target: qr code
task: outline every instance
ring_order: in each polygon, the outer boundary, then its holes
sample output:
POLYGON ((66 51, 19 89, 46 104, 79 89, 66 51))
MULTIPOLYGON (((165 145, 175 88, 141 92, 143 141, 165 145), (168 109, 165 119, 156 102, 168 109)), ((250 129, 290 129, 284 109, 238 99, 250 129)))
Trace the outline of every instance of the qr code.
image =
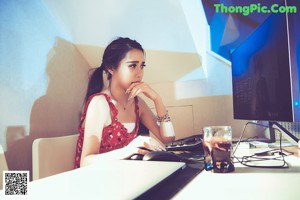
POLYGON ((27 192, 29 180, 29 171, 4 171, 3 174, 3 183, 4 195, 27 195, 27 192))

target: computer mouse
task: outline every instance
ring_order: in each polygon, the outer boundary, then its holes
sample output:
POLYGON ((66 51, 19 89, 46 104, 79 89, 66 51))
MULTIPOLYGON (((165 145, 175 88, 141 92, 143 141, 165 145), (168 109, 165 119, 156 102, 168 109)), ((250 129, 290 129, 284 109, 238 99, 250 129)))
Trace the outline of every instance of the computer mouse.
POLYGON ((166 161, 181 162, 183 161, 181 157, 173 153, 165 151, 153 151, 151 152, 150 152, 144 155, 143 160, 146 161, 166 161))
POLYGON ((126 159, 133 160, 143 160, 144 155, 142 154, 137 154, 137 153, 132 155, 128 158, 126 159))

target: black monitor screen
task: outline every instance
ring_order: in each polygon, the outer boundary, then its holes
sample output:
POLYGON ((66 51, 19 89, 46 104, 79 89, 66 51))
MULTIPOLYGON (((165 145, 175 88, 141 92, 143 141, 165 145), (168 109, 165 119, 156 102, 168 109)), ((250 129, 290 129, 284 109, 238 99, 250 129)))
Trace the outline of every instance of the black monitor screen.
POLYGON ((260 26, 237 48, 231 53, 232 71, 234 119, 274 121, 293 121, 293 110, 291 92, 290 66, 288 38, 286 15, 277 13, 272 15, 260 26))

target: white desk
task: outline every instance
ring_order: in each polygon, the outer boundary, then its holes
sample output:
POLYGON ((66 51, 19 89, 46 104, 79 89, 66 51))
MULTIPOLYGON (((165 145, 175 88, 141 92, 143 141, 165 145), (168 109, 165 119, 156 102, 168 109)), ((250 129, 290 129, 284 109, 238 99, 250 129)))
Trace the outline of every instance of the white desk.
MULTIPOLYGON (((235 164, 235 172, 226 174, 226 173, 221 174, 209 172, 204 170, 179 192, 173 199, 179 199, 177 200, 187 199, 191 200, 196 199, 203 199, 242 200, 300 200, 300 157, 289 156, 284 159, 289 163, 289 168, 284 169, 256 168, 245 167, 240 164, 235 164)), ((263 151, 263 149, 255 149, 258 151, 263 151)))
MULTIPOLYGON (((184 165, 183 163, 161 162, 129 161, 117 161, 109 162, 107 161, 100 166, 96 165, 82 168, 50 177, 31 182, 28 189, 29 193, 28 199, 33 200, 51 200, 56 199, 72 200, 115 199, 132 199, 138 196, 165 178, 184 165)), ((220 174, 203 171, 198 175, 179 192, 172 198, 176 200, 210 199, 235 200, 300 200, 300 158, 293 156, 289 156, 285 158, 289 164, 289 168, 285 169, 266 169, 245 167, 239 164, 235 164, 235 171, 231 173, 226 173, 220 174)), ((0 190, 0 200, 4 199, 2 195, 0 190)))
MULTIPOLYGON (((74 170, 34 181, 29 183, 28 188, 28 193, 27 198, 19 198, 25 196, 18 196, 14 199, 43 200, 54 200, 58 199, 67 200, 81 200, 85 199, 90 200, 103 199, 107 200, 111 199, 115 200, 132 199, 138 196, 185 165, 184 163, 176 162, 154 162, 118 160, 120 161, 106 161, 103 163, 74 170)), ((4 191, 0 191, 0 199, 11 199, 10 196, 3 196, 4 191)))

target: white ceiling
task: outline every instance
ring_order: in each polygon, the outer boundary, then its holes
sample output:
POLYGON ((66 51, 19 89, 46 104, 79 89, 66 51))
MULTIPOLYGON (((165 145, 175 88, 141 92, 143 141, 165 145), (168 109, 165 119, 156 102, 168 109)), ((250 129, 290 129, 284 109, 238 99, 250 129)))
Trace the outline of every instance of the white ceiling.
MULTIPOLYGON (((185 13, 190 12, 199 12, 199 10, 194 10, 184 11, 182 5, 183 0, 42 0, 44 4, 65 32, 69 34, 75 44, 81 44, 105 47, 115 36, 127 36, 137 40, 142 44, 145 49, 170 51, 185 52, 189 52, 193 53, 197 52, 194 41, 193 35, 190 30, 191 25, 191 21, 188 21, 185 13)), ((193 2, 201 0, 187 0, 193 2)))

